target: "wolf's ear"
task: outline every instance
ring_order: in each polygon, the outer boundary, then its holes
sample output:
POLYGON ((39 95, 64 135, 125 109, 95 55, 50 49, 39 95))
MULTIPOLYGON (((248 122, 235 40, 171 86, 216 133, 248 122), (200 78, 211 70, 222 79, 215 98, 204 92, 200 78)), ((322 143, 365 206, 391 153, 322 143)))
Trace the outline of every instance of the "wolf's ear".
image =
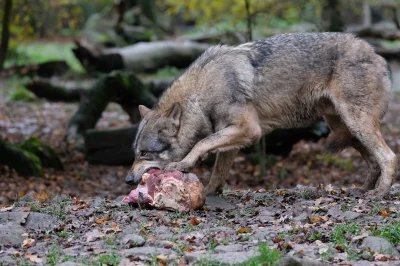
POLYGON ((140 105, 138 106, 139 112, 142 118, 152 110, 148 108, 143 105, 140 105))
POLYGON ((179 103, 175 103, 172 108, 170 114, 167 116, 172 119, 174 124, 179 127, 181 114, 182 113, 182 109, 179 103))

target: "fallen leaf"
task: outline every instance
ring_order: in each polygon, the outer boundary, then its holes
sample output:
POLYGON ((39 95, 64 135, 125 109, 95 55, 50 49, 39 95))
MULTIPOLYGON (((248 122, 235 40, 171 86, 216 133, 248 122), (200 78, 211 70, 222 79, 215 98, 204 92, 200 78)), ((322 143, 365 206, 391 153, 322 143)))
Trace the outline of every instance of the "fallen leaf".
POLYGON ((44 191, 40 193, 35 193, 33 196, 33 198, 41 203, 45 202, 45 201, 49 200, 49 198, 48 194, 44 191))
POLYGON ((86 240, 86 242, 92 242, 102 238, 105 237, 105 234, 100 231, 101 230, 95 229, 94 230, 85 234, 86 240))
POLYGON ((386 217, 390 217, 390 214, 386 212, 386 211, 383 207, 381 211, 381 216, 386 217))
POLYGON ((36 263, 40 263, 44 260, 42 259, 37 257, 39 256, 36 255, 28 254, 27 253, 25 257, 31 261, 36 263))
POLYGON ((23 240, 23 242, 21 246, 23 248, 29 248, 33 246, 35 246, 36 242, 34 239, 26 238, 28 239, 23 240))
POLYGON ((321 218, 317 216, 309 216, 309 218, 308 216, 309 220, 315 223, 317 223, 321 222, 321 218))
POLYGON ((111 218, 109 217, 104 217, 106 218, 102 218, 96 219, 96 223, 98 224, 102 224, 107 221, 111 220, 111 218))
POLYGON ((248 233, 252 231, 252 229, 247 227, 243 227, 245 228, 241 228, 235 232, 239 233, 248 233))
POLYGON ((158 255, 157 257, 157 261, 163 265, 167 265, 168 263, 167 258, 168 260, 168 257, 164 255, 158 255))
POLYGON ((12 205, 8 207, 2 207, 0 204, 0 212, 4 212, 11 211, 14 207, 14 205, 12 205))
POLYGON ((345 251, 343 247, 341 246, 336 246, 336 248, 335 246, 336 250, 341 251, 339 252, 344 252, 345 251))
POLYGON ((189 223, 194 226, 198 225, 200 222, 197 218, 198 217, 193 217, 189 219, 189 223))
POLYGON ((282 196, 287 194, 288 192, 286 190, 282 190, 277 193, 281 196, 282 196))
POLYGON ((111 225, 113 227, 109 228, 106 228, 103 230, 105 234, 107 234, 112 232, 114 233, 123 231, 119 228, 118 224, 117 224, 113 222, 111 225))

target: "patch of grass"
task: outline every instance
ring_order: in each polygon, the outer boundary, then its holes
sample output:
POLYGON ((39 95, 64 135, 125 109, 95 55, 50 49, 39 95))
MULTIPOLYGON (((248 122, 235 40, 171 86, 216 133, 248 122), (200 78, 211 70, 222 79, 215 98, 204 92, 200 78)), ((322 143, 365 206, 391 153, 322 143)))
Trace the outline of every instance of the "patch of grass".
POLYGON ((219 262, 215 259, 210 257, 211 256, 207 256, 207 257, 202 258, 195 263, 194 264, 194 265, 199 266, 218 266, 223 265, 223 264, 219 262))
POLYGON ((98 260, 97 260, 99 265, 106 265, 115 266, 119 264, 120 262, 120 257, 113 253, 111 254, 103 255, 98 258, 98 260))
POLYGON ((54 60, 65 60, 70 67, 71 67, 73 71, 80 73, 84 72, 83 68, 72 52, 72 48, 75 47, 75 44, 71 43, 45 42, 47 43, 37 42, 31 42, 18 45, 18 46, 14 51, 13 57, 7 59, 5 63, 5 67, 9 67, 13 65, 20 65, 36 63, 42 63, 54 60))
POLYGON ((245 266, 253 266, 264 265, 271 266, 276 265, 278 260, 282 259, 282 253, 276 249, 268 247, 265 243, 261 243, 258 249, 260 253, 260 255, 252 258, 245 262, 238 265, 245 266))
POLYGON ((317 231, 313 231, 309 237, 308 238, 309 241, 315 241, 320 239, 322 235, 322 233, 317 231))
POLYGON ((64 229, 64 230, 57 232, 57 236, 58 236, 65 239, 70 237, 74 234, 73 233, 68 231, 64 229))
POLYGON ((61 258, 61 247, 58 245, 57 244, 53 244, 49 249, 46 262, 50 265, 55 265, 60 262, 61 258))
POLYGON ((333 258, 333 251, 331 245, 327 250, 327 251, 321 254, 321 258, 323 262, 327 261, 331 261, 333 258))
POLYGON ((65 213, 65 208, 67 205, 67 203, 63 202, 59 202, 49 205, 48 207, 41 209, 40 210, 41 213, 45 213, 54 216, 63 221, 65 221, 67 218, 68 217, 66 211, 65 213))
POLYGON ((339 245, 346 249, 348 245, 348 238, 350 238, 352 234, 353 235, 355 236, 360 234, 361 233, 361 229, 358 225, 354 224, 338 224, 340 225, 336 225, 330 236, 330 240, 336 245, 339 245))
POLYGON ((113 246, 112 247, 116 245, 117 244, 116 241, 116 237, 118 236, 114 235, 110 235, 112 236, 108 236, 104 241, 105 244, 109 246, 113 246))
POLYGON ((304 199, 307 200, 313 200, 318 198, 319 196, 317 192, 312 190, 305 190, 300 193, 299 192, 298 198, 304 199))
POLYGON ((393 244, 396 245, 400 242, 400 219, 392 224, 389 224, 382 226, 372 228, 371 231, 373 236, 381 237, 386 239, 393 244))

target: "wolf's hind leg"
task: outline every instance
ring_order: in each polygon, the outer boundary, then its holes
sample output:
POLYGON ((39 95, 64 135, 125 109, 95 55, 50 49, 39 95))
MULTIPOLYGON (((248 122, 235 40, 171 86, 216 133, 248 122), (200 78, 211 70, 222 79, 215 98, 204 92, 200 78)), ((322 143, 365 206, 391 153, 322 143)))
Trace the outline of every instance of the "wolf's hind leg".
POLYGON ((368 190, 374 189, 376 182, 379 177, 380 173, 380 169, 378 164, 374 157, 372 156, 360 141, 351 135, 351 133, 341 118, 337 115, 325 115, 324 118, 331 130, 331 133, 328 139, 328 143, 327 147, 328 151, 337 152, 349 146, 351 146, 359 152, 368 165, 369 171, 367 176, 362 187, 360 188, 355 189, 364 193, 368 190))
POLYGON ((235 150, 231 150, 224 152, 219 152, 216 159, 211 178, 206 188, 206 194, 209 195, 219 194, 222 193, 223 186, 225 182, 226 177, 229 175, 229 171, 232 165, 234 160, 238 153, 238 149, 233 149, 235 150))
MULTIPOLYGON (((380 167, 380 175, 375 186, 375 189, 370 191, 369 194, 372 198, 382 198, 388 195, 392 184, 397 167, 397 157, 387 145, 382 136, 380 129, 380 124, 377 118, 374 119, 368 112, 358 112, 354 115, 354 108, 352 112, 344 113, 343 119, 353 136, 358 139, 367 152, 372 155, 380 167)), ((374 182, 372 177, 367 184, 368 188, 371 188, 374 182)))

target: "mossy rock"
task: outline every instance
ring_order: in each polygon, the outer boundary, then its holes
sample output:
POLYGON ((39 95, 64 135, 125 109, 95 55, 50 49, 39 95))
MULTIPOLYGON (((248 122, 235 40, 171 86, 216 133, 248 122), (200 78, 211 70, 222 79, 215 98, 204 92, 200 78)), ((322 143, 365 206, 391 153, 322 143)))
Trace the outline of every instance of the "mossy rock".
POLYGON ((10 143, 1 138, 0 139, 0 164, 6 165, 16 170, 19 175, 24 176, 42 176, 42 164, 39 158, 34 154, 28 151, 24 150, 20 147, 16 145, 10 143))
POLYGON ((58 155, 55 150, 38 139, 36 138, 29 138, 21 144, 19 145, 22 149, 34 154, 35 155, 39 158, 43 166, 46 167, 53 168, 59 170, 64 170, 63 164, 62 163, 58 155))

